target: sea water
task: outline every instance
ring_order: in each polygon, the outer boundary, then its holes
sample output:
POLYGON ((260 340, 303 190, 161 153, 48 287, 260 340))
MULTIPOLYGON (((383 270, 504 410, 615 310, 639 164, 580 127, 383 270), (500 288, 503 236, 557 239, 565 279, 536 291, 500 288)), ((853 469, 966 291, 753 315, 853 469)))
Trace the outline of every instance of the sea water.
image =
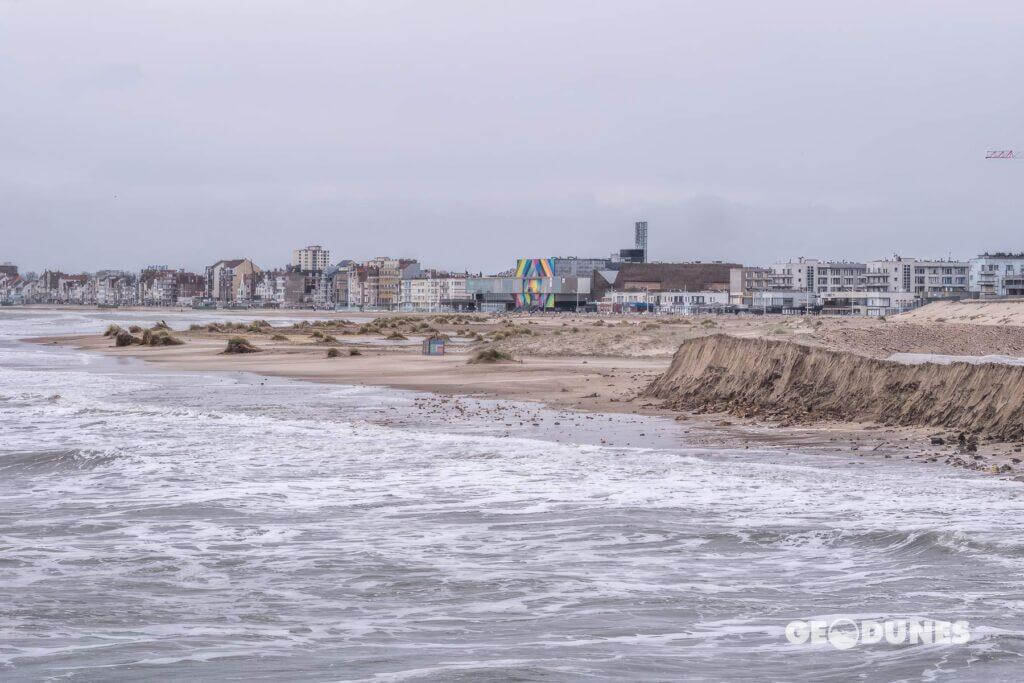
POLYGON ((934 464, 788 449, 699 447, 674 420, 618 415, 569 414, 524 404, 438 399, 423 394, 262 378, 239 373, 171 373, 154 364, 17 341, 23 337, 100 331, 112 322, 148 324, 164 317, 174 328, 226 317, 223 313, 160 314, 11 309, 0 311, 0 678, 7 680, 267 679, 274 680, 601 680, 903 679, 1020 680, 1024 666, 1024 484, 934 464), (861 644, 851 649, 787 641, 786 625, 795 620, 843 618, 967 620, 971 638, 966 644, 861 644))

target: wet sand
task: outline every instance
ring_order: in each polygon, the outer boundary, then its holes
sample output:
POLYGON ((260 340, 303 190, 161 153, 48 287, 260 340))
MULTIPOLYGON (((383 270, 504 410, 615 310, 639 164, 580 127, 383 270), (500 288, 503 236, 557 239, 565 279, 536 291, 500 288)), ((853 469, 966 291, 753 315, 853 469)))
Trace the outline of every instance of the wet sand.
POLYGON ((670 358, 590 355, 519 356, 516 361, 477 365, 466 362, 480 345, 464 342, 449 343, 449 353, 441 357, 421 355, 418 338, 388 343, 379 334, 346 336, 327 346, 310 340, 306 331, 275 327, 266 334, 245 336, 262 350, 256 354, 223 354, 229 333, 174 331, 186 344, 179 346, 150 347, 142 346, 115 347, 111 338, 95 335, 50 337, 27 340, 35 343, 68 345, 79 349, 155 363, 169 370, 209 372, 237 372, 318 382, 395 388, 438 394, 437 401, 451 401, 453 396, 531 402, 557 410, 592 413, 623 413, 672 417, 683 425, 695 445, 815 449, 824 452, 849 453, 851 457, 896 457, 941 464, 953 464, 983 471, 1008 465, 1011 470, 1000 475, 1024 478, 1019 445, 983 443, 977 453, 958 454, 956 444, 931 445, 930 436, 942 430, 827 422, 806 426, 784 426, 757 419, 742 419, 731 415, 679 413, 661 408, 660 401, 640 396, 644 389, 669 366, 670 358), (339 348, 342 356, 329 359, 326 354, 330 345, 339 348), (284 333, 288 340, 272 341, 271 333, 284 333), (360 355, 348 356, 348 348, 359 348, 360 355))

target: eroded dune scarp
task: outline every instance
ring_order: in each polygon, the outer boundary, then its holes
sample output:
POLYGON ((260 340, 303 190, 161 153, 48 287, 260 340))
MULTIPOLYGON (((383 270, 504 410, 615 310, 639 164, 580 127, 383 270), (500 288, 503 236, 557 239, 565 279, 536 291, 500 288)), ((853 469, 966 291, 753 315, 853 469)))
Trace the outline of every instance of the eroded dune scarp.
POLYGON ((968 363, 907 365, 783 341, 715 335, 686 341, 679 347, 668 370, 646 388, 645 395, 665 400, 667 408, 705 412, 720 411, 751 417, 766 417, 806 423, 829 420, 943 427, 1006 440, 1020 439, 1024 432, 1024 367, 992 364, 972 365, 968 363))

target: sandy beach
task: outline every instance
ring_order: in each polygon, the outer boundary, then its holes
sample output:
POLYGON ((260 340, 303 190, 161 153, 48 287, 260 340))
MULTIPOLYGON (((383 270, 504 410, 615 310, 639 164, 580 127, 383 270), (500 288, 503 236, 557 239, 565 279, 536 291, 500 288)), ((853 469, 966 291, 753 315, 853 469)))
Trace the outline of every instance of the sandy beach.
POLYGON ((695 437, 707 444, 736 443, 815 446, 834 451, 850 451, 944 463, 1011 476, 1022 476, 1020 445, 982 437, 968 453, 949 431, 926 426, 901 426, 823 419, 801 425, 766 415, 676 410, 664 407, 665 401, 643 395, 649 386, 667 370, 681 343, 721 333, 743 339, 781 340, 877 359, 901 352, 965 355, 1001 354, 1024 357, 1024 327, 937 321, 917 310, 909 320, 783 316, 646 317, 642 316, 421 315, 261 311, 224 311, 223 322, 247 329, 176 329, 170 333, 185 343, 171 346, 115 345, 111 337, 96 335, 32 338, 35 343, 70 345, 80 349, 155 363, 174 371, 241 372, 318 382, 398 388, 451 397, 495 398, 536 403, 556 410, 669 416, 692 425, 695 437), (445 356, 424 356, 420 350, 424 335, 437 333, 448 337, 445 356), (474 364, 469 361, 483 348, 506 352, 513 360, 474 364), (225 354, 227 339, 242 336, 260 351, 252 353, 225 354), (267 326, 247 327, 252 320, 266 320, 267 326), (328 358, 330 348, 338 348, 337 357, 328 358), (942 433, 943 444, 932 443, 942 433))

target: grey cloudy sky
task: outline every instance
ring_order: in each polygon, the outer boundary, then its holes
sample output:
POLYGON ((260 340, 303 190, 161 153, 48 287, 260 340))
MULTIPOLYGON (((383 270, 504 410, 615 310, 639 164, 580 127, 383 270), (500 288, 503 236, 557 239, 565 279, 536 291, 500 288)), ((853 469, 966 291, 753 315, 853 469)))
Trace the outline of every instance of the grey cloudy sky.
POLYGON ((338 258, 412 254, 428 265, 490 271, 507 268, 516 256, 601 255, 630 244, 634 218, 649 220, 653 259, 728 259, 757 264, 796 254, 863 259, 886 255, 969 256, 979 250, 1022 249, 1024 161, 985 161, 985 149, 1024 146, 1024 2, 857 2, 449 1, 67 0, 0 0, 0 258, 34 269, 136 268, 149 262, 197 268, 223 257, 250 256, 263 267, 286 263, 293 247, 321 242, 338 258))

